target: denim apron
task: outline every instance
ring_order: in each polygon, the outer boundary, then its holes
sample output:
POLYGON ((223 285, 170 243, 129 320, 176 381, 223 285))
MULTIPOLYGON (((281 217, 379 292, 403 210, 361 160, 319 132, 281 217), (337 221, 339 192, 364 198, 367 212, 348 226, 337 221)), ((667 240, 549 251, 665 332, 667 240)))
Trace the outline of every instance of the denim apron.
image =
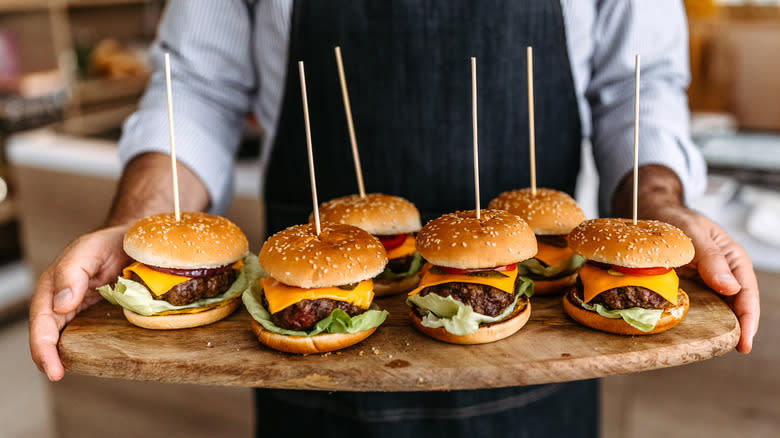
MULTIPOLYGON (((537 184, 573 194, 580 160, 581 126, 568 56, 560 3, 554 0, 503 1, 493 0, 352 0, 296 1, 293 8, 288 73, 281 115, 266 176, 265 195, 268 233, 307 221, 311 205, 297 60, 305 62, 319 200, 358 193, 333 50, 339 44, 342 48, 366 190, 402 196, 416 204, 425 222, 447 212, 474 208, 472 145, 470 56, 477 57, 481 198, 484 206, 502 191, 529 186, 526 46, 534 46, 537 184)), ((257 436, 378 436, 474 437, 481 436, 597 436, 598 419, 598 382, 592 381, 514 388, 442 392, 368 393, 256 390, 257 436)))

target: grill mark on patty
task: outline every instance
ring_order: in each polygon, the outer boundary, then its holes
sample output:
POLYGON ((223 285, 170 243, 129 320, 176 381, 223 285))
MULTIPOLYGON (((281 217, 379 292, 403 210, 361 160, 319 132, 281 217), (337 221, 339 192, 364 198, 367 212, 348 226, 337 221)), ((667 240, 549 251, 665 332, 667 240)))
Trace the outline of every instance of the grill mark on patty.
MULTIPOLYGON (((237 277, 237 272, 232 268, 227 271, 207 277, 197 277, 176 285, 161 295, 151 294, 154 299, 166 301, 173 305, 181 306, 186 305, 203 298, 211 298, 224 292, 230 287, 237 277)), ((148 285, 135 273, 131 271, 130 279, 143 285, 151 291, 148 285)))
MULTIPOLYGON (((312 300, 302 300, 279 311, 272 315, 272 321, 278 326, 285 329, 300 331, 308 331, 318 322, 327 317, 336 309, 340 309, 352 317, 363 313, 367 310, 343 301, 324 298, 312 300)), ((262 297, 262 302, 265 308, 269 307, 264 293, 262 297)))

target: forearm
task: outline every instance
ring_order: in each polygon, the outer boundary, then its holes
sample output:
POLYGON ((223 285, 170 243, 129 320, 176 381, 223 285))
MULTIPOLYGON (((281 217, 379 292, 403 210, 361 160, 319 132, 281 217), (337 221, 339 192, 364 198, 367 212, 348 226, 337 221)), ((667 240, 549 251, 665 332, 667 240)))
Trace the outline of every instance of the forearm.
MULTIPOLYGON (((673 170, 661 165, 652 164, 639 166, 638 203, 638 219, 663 219, 661 213, 665 207, 679 207, 684 206, 683 188, 679 178, 673 170)), ((629 172, 620 182, 612 198, 612 210, 615 216, 629 218, 633 217, 633 172, 629 172)))
MULTIPOLYGON (((152 152, 143 154, 136 157, 128 163, 124 170, 108 217, 106 221, 106 226, 127 225, 143 217, 153 214, 174 211, 174 204, 170 155, 152 152)), ((209 195, 204 185, 196 175, 186 166, 180 163, 177 167, 180 204, 181 211, 202 211, 209 205, 209 195)))

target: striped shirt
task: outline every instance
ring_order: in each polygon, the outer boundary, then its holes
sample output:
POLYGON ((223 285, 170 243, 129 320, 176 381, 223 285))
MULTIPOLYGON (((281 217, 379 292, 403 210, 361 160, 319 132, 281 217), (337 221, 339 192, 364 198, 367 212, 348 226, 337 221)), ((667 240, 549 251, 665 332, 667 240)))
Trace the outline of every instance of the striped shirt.
MULTIPOLYGON (((192 0, 172 0, 168 4, 151 51, 154 72, 137 111, 126 120, 119 144, 119 154, 123 165, 139 154, 150 152, 168 153, 169 137, 164 73, 162 65, 163 52, 170 52, 177 153, 177 159, 195 172, 207 188, 211 201, 210 211, 218 214, 227 208, 232 195, 234 157, 247 114, 253 112, 265 132, 260 158, 261 183, 273 144, 281 110, 282 98, 287 72, 292 0, 234 0, 226 1, 192 0)), ((600 178, 599 205, 602 214, 609 214, 612 195, 620 181, 633 167, 634 54, 642 54, 639 164, 661 164, 673 170, 684 184, 686 201, 690 202, 703 192, 706 179, 706 166, 700 153, 690 140, 686 88, 689 81, 687 25, 681 1, 673 0, 561 0, 569 57, 582 123, 583 136, 590 137, 600 178)))

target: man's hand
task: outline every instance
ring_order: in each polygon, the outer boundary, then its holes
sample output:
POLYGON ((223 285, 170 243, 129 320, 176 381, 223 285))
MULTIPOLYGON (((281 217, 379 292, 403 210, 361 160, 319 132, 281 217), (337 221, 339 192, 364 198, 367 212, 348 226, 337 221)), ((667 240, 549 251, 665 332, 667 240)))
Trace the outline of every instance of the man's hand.
MULTIPOLYGON (((695 256, 691 266, 697 270, 701 278, 710 288, 723 295, 739 319, 741 334, 737 349, 741 353, 749 353, 759 324, 760 304, 758 285, 752 264, 743 248, 727 235, 720 227, 704 216, 683 206, 682 188, 679 180, 674 172, 665 167, 657 165, 640 166, 639 217, 643 219, 654 219, 666 222, 676 226, 692 239, 695 250, 695 256)), ((632 217, 632 182, 631 175, 627 175, 615 193, 613 205, 616 216, 632 217)))
MULTIPOLYGON (((114 281, 121 270, 130 260, 123 250, 123 237, 125 232, 136 220, 149 215, 172 210, 173 204, 170 188, 172 184, 169 155, 148 152, 133 159, 124 170, 115 199, 104 229, 82 236, 69 245, 42 275, 36 284, 30 308, 29 333, 31 355, 38 368, 53 381, 60 380, 64 374, 64 369, 57 350, 60 330, 80 312, 101 299, 94 288, 114 281)), ((180 200, 182 211, 200 211, 207 207, 209 199, 205 186, 189 168, 179 164, 179 185, 182 189, 180 200)))
POLYGON ((57 259, 42 275, 36 284, 31 303, 29 326, 29 334, 31 355, 38 368, 47 375, 50 380, 57 381, 63 377, 64 371, 57 349, 60 331, 78 313, 101 299, 94 289, 98 286, 114 281, 120 271, 129 260, 122 249, 123 236, 128 226, 117 226, 97 231, 80 237, 68 246, 57 259))

